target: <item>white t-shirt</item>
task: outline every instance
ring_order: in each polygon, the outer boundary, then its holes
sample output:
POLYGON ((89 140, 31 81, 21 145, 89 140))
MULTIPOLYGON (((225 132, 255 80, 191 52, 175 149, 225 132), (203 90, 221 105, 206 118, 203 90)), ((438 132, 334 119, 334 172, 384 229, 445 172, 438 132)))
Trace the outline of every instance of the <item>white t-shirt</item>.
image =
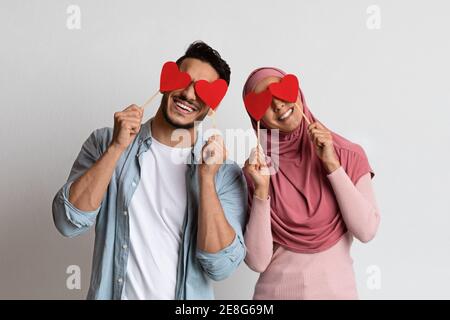
POLYGON ((185 161, 190 154, 191 148, 172 148, 153 139, 150 149, 142 155, 140 182, 133 195, 128 209, 129 213, 130 243, 126 276, 121 299, 174 299, 177 275, 177 269, 182 233, 182 227, 186 210, 186 185, 185 176, 187 168, 185 161))

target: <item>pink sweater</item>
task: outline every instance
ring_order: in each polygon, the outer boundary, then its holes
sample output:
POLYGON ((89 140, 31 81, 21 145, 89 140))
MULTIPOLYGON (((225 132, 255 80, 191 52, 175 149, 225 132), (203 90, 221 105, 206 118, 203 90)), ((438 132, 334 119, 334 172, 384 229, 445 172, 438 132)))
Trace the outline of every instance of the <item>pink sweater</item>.
POLYGON ((252 270, 261 273, 255 288, 254 299, 358 299, 350 249, 353 240, 353 236, 363 242, 368 242, 375 236, 380 220, 379 212, 376 202, 369 173, 361 177, 355 186, 342 167, 327 176, 333 188, 340 210, 348 231, 333 247, 319 253, 309 254, 295 253, 273 243, 270 216, 270 199, 263 200, 254 196, 250 215, 245 234, 245 243, 247 247, 246 263, 252 270))

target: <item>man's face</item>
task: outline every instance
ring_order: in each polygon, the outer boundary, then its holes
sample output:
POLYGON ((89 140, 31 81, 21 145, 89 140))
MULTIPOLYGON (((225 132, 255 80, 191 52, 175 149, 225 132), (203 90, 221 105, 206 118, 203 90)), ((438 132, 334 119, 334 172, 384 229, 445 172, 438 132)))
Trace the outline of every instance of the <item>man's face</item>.
POLYGON ((166 121, 175 128, 183 128, 188 129, 193 127, 195 121, 202 121, 208 113, 209 109, 196 94, 194 88, 194 83, 199 80, 204 80, 211 82, 219 79, 219 76, 215 69, 208 63, 194 58, 185 58, 179 67, 180 71, 188 73, 192 80, 188 87, 164 94, 161 105, 163 114, 166 121))

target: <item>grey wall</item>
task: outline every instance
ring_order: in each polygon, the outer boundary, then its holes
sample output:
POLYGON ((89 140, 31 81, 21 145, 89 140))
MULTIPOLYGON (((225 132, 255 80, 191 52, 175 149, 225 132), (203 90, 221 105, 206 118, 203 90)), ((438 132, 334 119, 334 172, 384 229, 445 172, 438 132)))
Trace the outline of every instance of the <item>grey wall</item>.
MULTIPOLYGON (((365 0, 319 1, 126 1, 96 0, 23 1, 1 0, 0 5, 0 104, 1 108, 0 195, 0 298, 41 298, 83 299, 87 292, 94 233, 66 240, 54 228, 51 216, 51 203, 53 196, 65 180, 82 143, 93 129, 112 125, 112 113, 132 103, 141 103, 157 89, 161 63, 179 57, 191 41, 201 39, 217 48, 232 66, 232 80, 229 92, 218 112, 217 122, 220 128, 251 128, 240 95, 244 80, 253 67, 275 65, 298 75, 311 110, 331 129, 364 146, 377 175, 374 182, 382 216, 382 224, 376 239, 365 245, 355 242, 353 254, 361 299, 420 298, 450 298, 447 288, 450 283, 450 220, 448 198, 450 151, 450 92, 448 84, 450 47, 448 39, 450 5, 448 1, 365 0), (80 265, 82 283, 80 291, 66 288, 66 268, 70 265, 80 265), (67 6, 77 4, 81 10, 81 29, 69 30, 66 25, 68 17, 67 6), (370 29, 371 14, 366 11, 373 4, 381 10, 381 29, 370 29), (375 269, 378 290, 367 284, 373 275, 375 269)), ((250 299, 257 275, 243 264, 231 278, 216 285, 216 297, 221 298, 250 299)), ((155 112, 156 104, 146 111, 146 119, 155 112)))

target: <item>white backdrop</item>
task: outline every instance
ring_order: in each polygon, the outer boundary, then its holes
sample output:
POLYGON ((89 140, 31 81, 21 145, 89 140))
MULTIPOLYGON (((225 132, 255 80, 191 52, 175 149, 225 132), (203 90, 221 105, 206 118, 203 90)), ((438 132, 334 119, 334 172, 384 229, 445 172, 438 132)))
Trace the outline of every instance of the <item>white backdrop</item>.
MULTIPOLYGON (((360 295, 363 299, 383 299, 450 298, 448 287, 450 283, 449 233, 450 221, 448 195, 450 152, 450 94, 448 76, 450 72, 450 44, 448 40, 450 5, 449 1, 373 0, 247 1, 161 1, 61 0, 25 1, 1 0, 0 5, 0 103, 1 107, 0 196, 0 298, 32 298, 83 299, 87 293, 93 244, 93 232, 74 239, 62 238, 54 228, 51 215, 51 203, 53 196, 66 179, 72 164, 84 140, 96 128, 112 125, 113 113, 132 103, 141 103, 157 89, 160 68, 164 61, 177 59, 192 41, 201 39, 217 49, 232 67, 232 77, 229 91, 218 111, 217 121, 220 128, 251 128, 242 104, 241 89, 248 72, 259 66, 276 66, 298 75, 311 111, 331 129, 364 146, 376 174, 374 182, 382 217, 379 233, 374 241, 366 245, 356 242, 352 250, 360 295), (81 269, 81 289, 70 290, 66 287, 67 267, 75 264, 81 269), (73 7, 80 10, 80 29, 75 28, 73 7)), ((215 285, 217 298, 249 299, 258 275, 242 264, 232 277, 215 285)), ((156 109, 156 103, 146 111, 146 120, 156 109)))

